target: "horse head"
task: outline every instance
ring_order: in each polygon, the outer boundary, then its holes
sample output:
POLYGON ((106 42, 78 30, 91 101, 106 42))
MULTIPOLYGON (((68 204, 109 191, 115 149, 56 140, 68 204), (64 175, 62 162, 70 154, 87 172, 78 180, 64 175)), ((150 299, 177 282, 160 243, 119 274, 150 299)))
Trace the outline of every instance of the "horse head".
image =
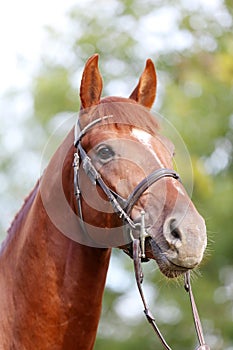
POLYGON ((128 222, 122 225, 122 221, 112 208, 108 195, 99 184, 97 177, 100 177, 111 195, 120 203, 123 209, 128 206, 125 210, 130 220, 136 227, 142 225, 142 213, 147 237, 145 241, 145 257, 149 259, 155 259, 161 271, 168 277, 175 277, 190 269, 195 268, 201 261, 207 244, 206 229, 204 220, 195 207, 178 177, 174 175, 173 166, 174 146, 170 140, 159 134, 159 124, 149 111, 155 101, 157 80, 154 65, 149 59, 136 87, 129 98, 109 97, 101 99, 102 87, 102 80, 98 67, 98 56, 94 55, 87 62, 83 73, 80 90, 81 106, 79 120, 78 143, 85 154, 83 164, 89 159, 91 164, 79 168, 79 184, 81 193, 82 221, 87 225, 105 230, 106 236, 113 229, 116 245, 130 253, 130 235, 126 236, 125 229, 118 243, 116 236, 128 222), (140 195, 132 200, 132 194, 137 186, 142 187, 150 178, 150 174, 156 174, 151 182, 140 191, 140 195), (159 173, 168 175, 155 178, 159 173), (129 206, 128 197, 132 201, 129 206), (92 179, 92 185, 87 177, 92 179))

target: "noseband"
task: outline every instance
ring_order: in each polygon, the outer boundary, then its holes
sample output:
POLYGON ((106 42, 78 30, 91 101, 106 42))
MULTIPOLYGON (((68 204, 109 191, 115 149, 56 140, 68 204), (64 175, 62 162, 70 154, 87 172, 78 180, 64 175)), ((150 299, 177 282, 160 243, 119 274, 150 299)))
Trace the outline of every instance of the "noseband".
MULTIPOLYGON (((79 132, 80 128, 78 122, 75 126, 75 138, 74 145, 78 151, 74 155, 74 161, 73 165, 74 169, 74 191, 77 202, 78 212, 83 231, 86 232, 86 229, 83 218, 81 200, 81 191, 79 183, 79 173, 80 159, 82 162, 82 167, 93 185, 99 185, 107 197, 112 206, 114 211, 130 229, 130 239, 132 242, 132 249, 128 248, 124 251, 133 258, 136 281, 144 307, 144 312, 146 317, 166 350, 171 350, 162 335, 158 327, 155 322, 155 319, 147 306, 141 285, 143 281, 143 274, 140 262, 148 260, 145 254, 145 240, 149 235, 146 230, 145 225, 145 212, 141 211, 141 223, 135 223, 132 219, 130 215, 133 207, 145 191, 157 181, 165 177, 171 177, 181 182, 179 175, 174 170, 163 168, 155 170, 141 181, 135 188, 129 196, 125 199, 108 187, 90 159, 81 144, 82 137, 93 127, 104 120, 113 117, 110 115, 92 121, 79 132), (134 238, 134 232, 140 230, 139 238, 134 238)), ((209 346, 205 344, 201 324, 194 299, 192 292, 190 280, 190 273, 189 271, 185 273, 185 289, 189 294, 196 331, 200 346, 195 350, 210 350, 209 346)))

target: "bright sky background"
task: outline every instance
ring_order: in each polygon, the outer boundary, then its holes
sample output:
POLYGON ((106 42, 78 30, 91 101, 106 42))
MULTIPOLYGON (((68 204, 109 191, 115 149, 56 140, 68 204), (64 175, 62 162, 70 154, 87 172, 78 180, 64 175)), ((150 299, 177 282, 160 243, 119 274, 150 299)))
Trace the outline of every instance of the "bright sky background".
POLYGON ((44 26, 48 25, 61 28, 65 22, 65 13, 77 2, 74 0, 67 0, 63 1, 57 0, 42 0, 38 1, 24 0, 9 0, 0 2, 0 41, 1 45, 0 66, 0 94, 11 86, 22 87, 22 85, 27 84, 27 78, 23 68, 29 72, 33 70, 39 60, 44 36, 44 26), (21 61, 21 66, 18 65, 21 61))

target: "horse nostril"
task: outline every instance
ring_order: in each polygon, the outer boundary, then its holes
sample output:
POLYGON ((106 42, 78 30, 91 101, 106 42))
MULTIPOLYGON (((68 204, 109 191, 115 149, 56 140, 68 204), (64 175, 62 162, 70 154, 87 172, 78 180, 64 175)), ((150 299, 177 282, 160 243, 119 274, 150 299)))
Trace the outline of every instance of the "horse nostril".
POLYGON ((176 228, 177 229, 173 229, 171 232, 171 235, 176 239, 182 240, 181 239, 181 238, 179 230, 176 228))
POLYGON ((176 225, 176 220, 174 219, 172 219, 170 223, 170 232, 173 238, 174 237, 176 239, 181 241, 182 239, 181 240, 181 235, 180 231, 176 225))
POLYGON ((179 251, 183 244, 184 243, 182 239, 182 232, 180 228, 179 227, 178 221, 174 218, 167 218, 167 219, 164 224, 163 230, 164 234, 164 237, 169 246, 172 251, 176 251, 177 255, 179 252, 177 251, 179 251))

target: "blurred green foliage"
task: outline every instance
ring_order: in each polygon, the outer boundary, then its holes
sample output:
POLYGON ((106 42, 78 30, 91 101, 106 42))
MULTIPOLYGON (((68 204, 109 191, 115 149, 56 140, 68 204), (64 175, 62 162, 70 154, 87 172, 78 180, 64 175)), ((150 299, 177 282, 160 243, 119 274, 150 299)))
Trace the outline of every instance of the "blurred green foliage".
POLYGON ((40 73, 36 80, 34 90, 34 107, 36 115, 42 125, 46 124, 51 117, 62 111, 71 111, 75 112, 77 109, 77 102, 75 104, 75 99, 78 100, 75 92, 70 85, 68 73, 65 67, 57 66, 55 67, 46 67, 45 70, 40 73))
MULTIPOLYGON (((207 341, 214 350, 233 349, 233 242, 232 227, 233 205, 233 168, 232 164, 233 142, 233 37, 233 13, 232 2, 225 0, 213 2, 215 8, 195 0, 191 2, 168 0, 164 1, 114 0, 98 2, 91 0, 76 5, 68 16, 69 28, 47 28, 48 42, 52 49, 44 54, 40 69, 32 85, 33 108, 30 114, 32 122, 25 121, 23 125, 26 135, 30 134, 32 129, 37 130, 42 144, 51 132, 51 121, 63 112, 73 112, 78 110, 78 87, 83 67, 88 57, 96 52, 100 53, 100 67, 104 80, 105 94, 130 94, 142 70, 147 57, 151 57, 155 62, 158 73, 158 97, 155 108, 171 122, 182 136, 190 154, 193 167, 194 178, 193 201, 206 219, 209 236, 208 252, 205 261, 193 281, 193 287, 203 321, 207 341)), ((120 252, 114 251, 115 261, 122 261, 119 268, 115 262, 115 269, 128 271, 126 282, 123 277, 121 282, 125 287, 108 284, 106 288, 101 321, 95 349, 160 349, 159 343, 142 316, 130 317, 131 311, 143 309, 139 299, 130 309, 125 301, 129 292, 134 293, 137 300, 137 291, 134 284, 131 261, 120 252), (128 317, 119 312, 119 305, 123 305, 128 313, 128 317)), ((168 282, 155 268, 154 263, 145 266, 146 280, 150 290, 157 291, 151 303, 168 342, 174 349, 185 350, 194 348, 196 340, 188 300, 181 283, 168 282)), ((8 177, 12 169, 10 162, 6 157, 1 169, 8 177)), ((27 147, 35 148, 36 139, 28 137, 27 147)), ((12 188, 6 186, 9 192, 12 188)))

